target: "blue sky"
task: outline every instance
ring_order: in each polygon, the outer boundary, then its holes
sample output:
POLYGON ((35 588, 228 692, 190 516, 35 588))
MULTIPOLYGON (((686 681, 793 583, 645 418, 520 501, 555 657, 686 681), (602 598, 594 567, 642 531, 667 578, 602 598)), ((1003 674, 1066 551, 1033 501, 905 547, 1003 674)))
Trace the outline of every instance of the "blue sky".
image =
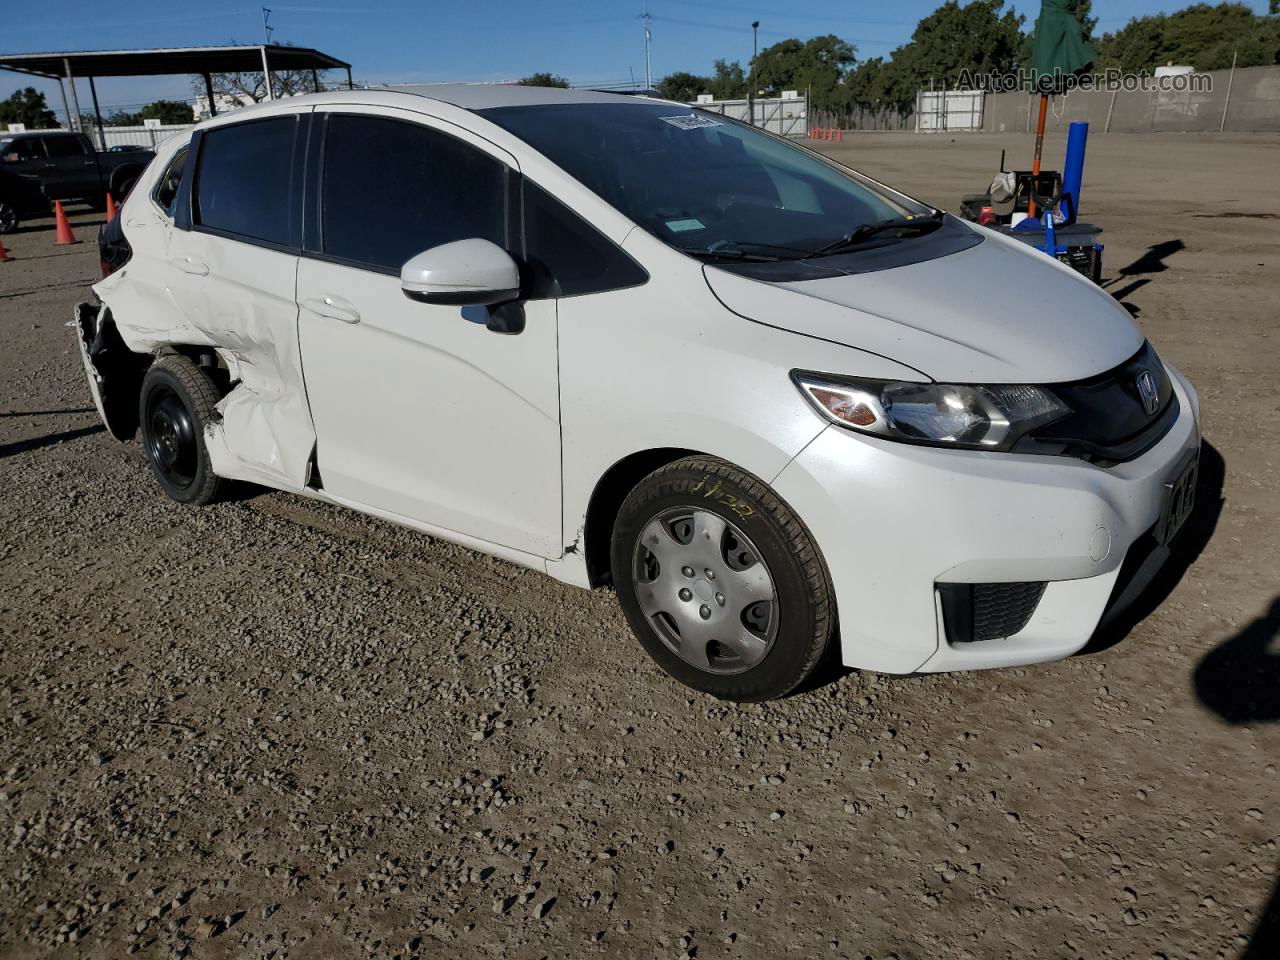
MULTIPOLYGON (((575 85, 617 83, 644 77, 643 0, 478 0, 472 3, 390 0, 269 0, 276 40, 317 48, 353 63, 356 81, 383 82, 493 81, 514 79, 545 69, 567 76, 575 85)), ((653 22, 652 69, 655 80, 672 71, 709 72, 714 58, 747 61, 751 54, 751 20, 759 19, 761 48, 786 37, 835 33, 856 45, 860 58, 885 55, 908 39, 917 21, 936 7, 941 0, 899 0, 893 4, 837 0, 777 5, 758 0, 648 0, 653 22)), ((0 52, 10 53, 262 42, 261 5, 213 0, 114 0, 109 5, 96 0, 5 0, 0 23, 0 52)), ((97 84, 104 110, 139 105, 159 97, 190 98, 190 84, 186 78, 105 78, 97 84)), ((1149 0, 1094 0, 1100 31, 1117 29, 1134 16, 1183 7, 1187 2, 1160 3, 1149 0)), ((33 85, 46 91, 51 105, 60 112, 58 85, 0 71, 0 99, 22 86, 33 85)), ((1034 20, 1039 0, 1012 3, 1013 8, 1034 20)), ((81 84, 81 106, 88 104, 87 85, 81 84)), ((1265 12, 1265 0, 1251 4, 1256 12, 1265 12)))

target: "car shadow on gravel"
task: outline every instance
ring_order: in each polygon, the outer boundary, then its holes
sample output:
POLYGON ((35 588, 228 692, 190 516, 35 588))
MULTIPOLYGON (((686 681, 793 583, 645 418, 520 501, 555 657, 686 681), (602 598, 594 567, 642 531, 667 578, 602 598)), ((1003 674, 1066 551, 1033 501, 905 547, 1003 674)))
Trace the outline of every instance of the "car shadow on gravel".
POLYGON ((1139 257, 1119 270, 1115 276, 1101 284, 1118 301, 1122 301, 1137 290, 1151 282, 1148 275, 1164 272, 1169 269, 1165 261, 1168 257, 1185 249, 1187 245, 1180 239, 1172 239, 1151 246, 1139 257), (1116 284, 1134 277, 1139 277, 1116 290, 1116 284))
MULTIPOLYGON (((1201 704, 1227 723, 1236 726, 1280 722, 1280 597, 1276 597, 1266 612, 1203 657, 1195 669, 1192 679, 1193 688, 1201 704)), ((1251 936, 1250 942, 1238 960, 1273 960, 1280 955, 1280 874, 1278 874, 1269 899, 1251 936)))
POLYGON ((0 412, 0 419, 5 418, 60 415, 83 414, 96 412, 94 407, 81 407, 56 410, 16 411, 0 412))
POLYGON ((1225 474, 1225 463, 1219 451, 1211 443, 1204 441, 1201 448, 1198 483, 1194 510, 1175 540, 1169 557, 1148 586, 1131 604, 1102 625, 1077 656, 1086 656, 1107 650, 1121 642, 1165 601, 1210 541, 1218 523, 1224 503, 1222 493, 1225 474))
POLYGON ((105 432, 105 428, 101 424, 70 430, 44 436, 0 445, 0 459, 4 459, 18 454, 72 440, 98 433, 105 432))

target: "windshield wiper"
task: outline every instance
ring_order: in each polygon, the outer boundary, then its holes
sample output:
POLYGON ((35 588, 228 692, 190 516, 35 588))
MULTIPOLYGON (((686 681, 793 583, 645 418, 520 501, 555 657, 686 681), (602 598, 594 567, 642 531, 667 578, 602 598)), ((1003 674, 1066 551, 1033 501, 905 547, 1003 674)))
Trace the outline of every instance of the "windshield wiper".
POLYGON ((750 254, 740 248, 715 250, 703 248, 677 247, 679 251, 699 259, 714 261, 772 262, 777 262, 787 258, 762 254, 750 254))
POLYGON ((891 232, 908 232, 919 235, 931 232, 942 225, 946 212, 939 210, 934 210, 928 215, 910 218, 894 218, 863 225, 823 247, 809 254, 809 259, 833 254, 858 245, 878 235, 891 232))

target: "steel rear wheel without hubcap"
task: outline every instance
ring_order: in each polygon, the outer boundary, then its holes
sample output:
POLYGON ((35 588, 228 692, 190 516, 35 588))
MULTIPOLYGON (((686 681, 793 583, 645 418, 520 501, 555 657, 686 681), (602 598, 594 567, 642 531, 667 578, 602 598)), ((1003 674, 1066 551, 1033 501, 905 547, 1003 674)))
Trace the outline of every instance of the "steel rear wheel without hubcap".
POLYGON ((166 479, 178 488, 187 488, 194 482, 199 462, 198 436, 190 413, 175 391, 166 387, 157 387, 149 399, 146 422, 149 428, 147 432, 148 450, 153 462, 166 479))
POLYGON ((648 622, 665 645, 689 665, 709 673, 727 675, 742 673, 758 665, 772 649, 778 628, 777 592, 771 573, 754 544, 735 524, 710 511, 684 507, 663 511, 645 524, 634 546, 633 575, 636 598, 648 622))

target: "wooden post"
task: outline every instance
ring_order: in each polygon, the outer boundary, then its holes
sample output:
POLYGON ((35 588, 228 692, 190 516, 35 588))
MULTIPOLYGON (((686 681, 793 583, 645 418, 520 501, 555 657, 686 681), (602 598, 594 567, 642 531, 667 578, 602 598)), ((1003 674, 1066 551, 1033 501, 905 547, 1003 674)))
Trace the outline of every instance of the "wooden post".
POLYGON ((1040 171, 1044 132, 1046 121, 1048 94, 1041 94, 1034 154, 1033 161, 1031 190, 1028 208, 1028 217, 1034 219, 1036 215, 1036 193, 1038 189, 1038 178, 1040 171))
POLYGON ((1220 126, 1220 133, 1224 131, 1231 94, 1234 75, 1234 71, 1236 66, 1238 51, 1233 51, 1233 58, 1223 110, 1220 126))

